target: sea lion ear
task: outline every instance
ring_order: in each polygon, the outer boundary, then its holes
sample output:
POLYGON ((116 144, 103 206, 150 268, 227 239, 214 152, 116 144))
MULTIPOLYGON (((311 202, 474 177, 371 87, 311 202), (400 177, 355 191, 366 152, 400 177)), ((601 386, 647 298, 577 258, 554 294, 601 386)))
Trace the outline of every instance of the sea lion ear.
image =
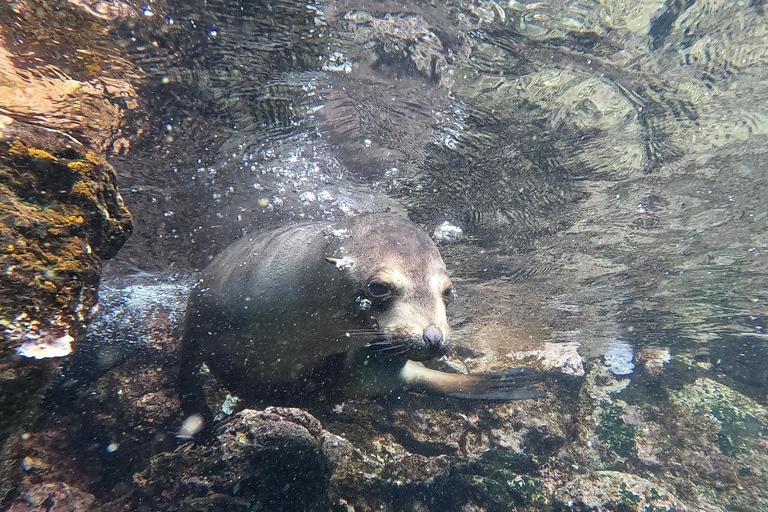
POLYGON ((340 258, 325 257, 326 261, 336 266, 337 269, 342 270, 351 267, 354 263, 351 258, 344 256, 346 257, 340 258))

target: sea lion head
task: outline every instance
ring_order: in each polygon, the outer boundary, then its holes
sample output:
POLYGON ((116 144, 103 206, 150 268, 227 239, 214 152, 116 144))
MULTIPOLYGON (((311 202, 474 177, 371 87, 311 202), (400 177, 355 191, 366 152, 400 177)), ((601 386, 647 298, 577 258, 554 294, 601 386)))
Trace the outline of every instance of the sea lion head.
POLYGON ((425 360, 444 355, 448 350, 450 335, 445 306, 454 298, 455 293, 444 263, 434 242, 422 231, 408 220, 395 215, 378 213, 353 217, 347 227, 336 256, 328 259, 347 275, 353 291, 355 305, 373 334, 368 339, 367 347, 374 353, 417 360, 425 360))

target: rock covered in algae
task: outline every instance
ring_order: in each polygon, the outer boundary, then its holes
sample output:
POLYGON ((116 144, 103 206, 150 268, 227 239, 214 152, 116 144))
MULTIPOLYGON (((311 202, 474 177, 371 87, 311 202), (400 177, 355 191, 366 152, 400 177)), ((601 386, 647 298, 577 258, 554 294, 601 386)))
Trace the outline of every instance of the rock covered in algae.
POLYGON ((124 242, 131 228, 130 216, 116 188, 114 171, 103 158, 92 152, 65 147, 41 149, 28 141, 36 139, 28 136, 0 139, 0 229, 0 262, 5 270, 0 278, 2 283, 0 301, 4 305, 0 320, 4 341, 3 352, 15 351, 20 356, 38 359, 68 355, 71 350, 70 344, 82 330, 89 309, 95 302, 95 288, 98 281, 101 259, 113 256, 124 242))
POLYGON ((264 410, 242 410, 218 429, 217 442, 211 446, 157 455, 151 460, 147 470, 135 476, 136 492, 133 503, 143 503, 158 511, 248 510, 301 511, 326 510, 325 498, 330 476, 330 465, 323 451, 324 432, 318 419, 299 409, 270 407, 264 410))
POLYGON ((670 473, 677 476, 678 484, 705 500, 726 510, 768 510, 768 488, 765 484, 765 476, 768 472, 768 408, 731 388, 706 377, 701 377, 670 393, 670 410, 667 427, 676 430, 668 453, 670 473), (673 461, 678 462, 685 468, 684 472, 674 470, 673 461))
POLYGON ((324 428, 320 421, 303 409, 271 407, 261 410, 246 409, 235 414, 219 427, 215 443, 152 456, 147 469, 133 477, 137 487, 128 500, 133 506, 141 502, 156 510, 330 510, 383 511, 413 510, 436 511, 472 507, 483 510, 549 510, 552 476, 547 467, 563 445, 562 433, 551 432, 548 454, 539 438, 546 437, 548 428, 542 424, 534 434, 533 424, 522 425, 521 410, 502 409, 482 418, 469 417, 464 413, 432 409, 410 417, 401 409, 376 419, 383 409, 364 407, 340 412, 348 423, 336 422, 324 428))
POLYGON ((550 414, 554 404, 552 400, 527 401, 489 405, 410 394, 383 403, 364 403, 346 402, 337 406, 332 414, 323 417, 325 428, 335 436, 339 448, 327 449, 334 468, 331 483, 332 501, 355 510, 397 511, 402 510, 547 510, 552 486, 559 480, 559 457, 563 456, 568 414, 550 414))
MULTIPOLYGON (((8 439, 36 409, 36 404, 57 368, 53 359, 70 354, 74 342, 83 332, 90 309, 96 303, 96 291, 102 258, 112 257, 126 239, 131 229, 131 218, 116 188, 114 170, 97 154, 75 148, 65 139, 52 136, 43 130, 15 123, 0 133, 0 267, 4 269, 0 276, 0 410, 0 458, 5 468, 17 465, 6 459, 8 439)), ((5 495, 12 484, 11 473, 0 469, 0 495, 5 495)))
POLYGON ((69 353, 82 333, 91 306, 95 304, 95 287, 99 277, 100 260, 114 255, 130 232, 131 220, 115 185, 115 173, 102 157, 108 150, 117 153, 127 150, 130 135, 139 129, 135 119, 130 129, 126 125, 126 112, 140 108, 140 101, 133 85, 143 74, 125 58, 125 50, 112 33, 113 21, 140 12, 119 1, 30 2, 23 0, 6 3, 0 11, 0 233, 0 421, 0 499, 14 483, 7 469, 20 467, 17 461, 7 460, 8 443, 24 422, 35 414, 39 400, 57 369, 57 358, 69 353))
POLYGON ((573 479, 555 492, 554 507, 556 511, 633 512, 684 512, 690 510, 674 495, 662 487, 648 480, 634 475, 613 471, 602 471, 573 479))
POLYGON ((19 498, 9 507, 8 512, 35 512, 43 510, 50 512, 85 512, 93 509, 95 497, 89 493, 62 483, 42 483, 34 485, 24 485, 21 490, 19 498))

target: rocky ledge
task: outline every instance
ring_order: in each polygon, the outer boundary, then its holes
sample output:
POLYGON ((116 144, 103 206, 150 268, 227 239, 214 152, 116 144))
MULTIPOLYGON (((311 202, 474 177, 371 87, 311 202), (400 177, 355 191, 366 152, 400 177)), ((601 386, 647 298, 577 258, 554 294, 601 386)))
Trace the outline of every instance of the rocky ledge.
POLYGON ((83 335, 90 310, 96 303, 96 294, 102 259, 112 257, 125 241, 131 229, 131 218, 116 188, 114 171, 103 158, 64 136, 23 123, 12 122, 0 126, 0 266, 3 270, 0 274, 0 411, 0 459, 5 461, 4 469, 0 469, 0 496, 5 494, 12 484, 16 460, 6 458, 8 440, 35 411, 37 403, 55 375, 58 365, 54 358, 70 354, 75 341, 83 335))
MULTIPOLYGON (((273 407, 247 409, 204 372, 208 401, 219 417, 211 438, 188 441, 176 437, 185 421, 180 407, 177 384, 179 325, 190 279, 147 277, 103 282, 99 310, 85 339, 79 344, 63 379, 51 390, 37 425, 13 439, 11 452, 25 474, 11 507, 14 512, 46 509, 109 512, 129 510, 414 511, 524 511, 748 511, 768 508, 768 494, 761 482, 768 466, 768 410, 756 401, 719 382, 693 364, 675 359, 665 362, 662 370, 641 368, 631 375, 614 375, 608 360, 588 362, 581 377, 552 378, 545 398, 507 403, 479 403, 407 393, 375 399, 313 404, 305 409, 273 407)), ((443 361, 445 368, 482 365, 482 355, 443 361)))

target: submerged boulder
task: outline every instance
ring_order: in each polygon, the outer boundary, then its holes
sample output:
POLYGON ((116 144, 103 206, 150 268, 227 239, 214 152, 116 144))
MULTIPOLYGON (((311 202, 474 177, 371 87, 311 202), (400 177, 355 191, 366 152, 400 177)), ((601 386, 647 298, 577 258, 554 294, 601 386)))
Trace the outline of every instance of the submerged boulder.
POLYGON ((90 310, 96 304, 96 291, 102 260, 114 256, 131 232, 132 221, 116 186, 116 173, 104 158, 107 153, 125 151, 128 146, 125 113, 140 106, 132 83, 141 74, 126 60, 109 30, 116 18, 128 16, 130 10, 116 7, 123 2, 50 2, 42 4, 23 1, 5 5, 0 14, 0 173, 0 363, 0 500, 13 487, 21 464, 8 458, 14 434, 34 416, 41 398, 57 371, 60 358, 70 353, 84 331, 90 310))
POLYGON ((0 407, 0 458, 5 469, 0 470, 0 496, 5 495, 12 484, 11 467, 18 467, 15 462, 6 460, 7 442, 34 412, 57 369, 56 358, 68 355, 84 330, 90 309, 94 306, 102 259, 113 256, 126 239, 131 229, 131 218, 117 190, 114 169, 96 153, 84 150, 35 128, 17 126, 0 132, 0 265, 4 270, 0 275, 0 407))
POLYGON ((656 512, 667 511, 683 512, 691 510, 682 503, 671 493, 662 487, 646 479, 630 474, 613 471, 601 471, 595 473, 579 477, 567 483, 555 493, 554 506, 555 511, 602 512, 656 512))
POLYGON ((34 485, 27 484, 22 487, 19 498, 9 507, 8 512, 36 512, 42 510, 49 512, 86 512, 92 510, 95 502, 95 496, 81 490, 59 482, 52 483, 42 483, 34 485))
POLYGON ((306 511, 325 510, 325 499, 330 477, 330 464, 323 451, 324 432, 319 421, 304 411, 297 409, 271 407, 260 411, 246 409, 236 414, 218 429, 216 444, 157 455, 151 460, 147 469, 134 477, 137 486, 134 502, 150 504, 152 510, 173 511, 178 510, 193 511, 266 510, 283 511, 302 510, 306 511))

